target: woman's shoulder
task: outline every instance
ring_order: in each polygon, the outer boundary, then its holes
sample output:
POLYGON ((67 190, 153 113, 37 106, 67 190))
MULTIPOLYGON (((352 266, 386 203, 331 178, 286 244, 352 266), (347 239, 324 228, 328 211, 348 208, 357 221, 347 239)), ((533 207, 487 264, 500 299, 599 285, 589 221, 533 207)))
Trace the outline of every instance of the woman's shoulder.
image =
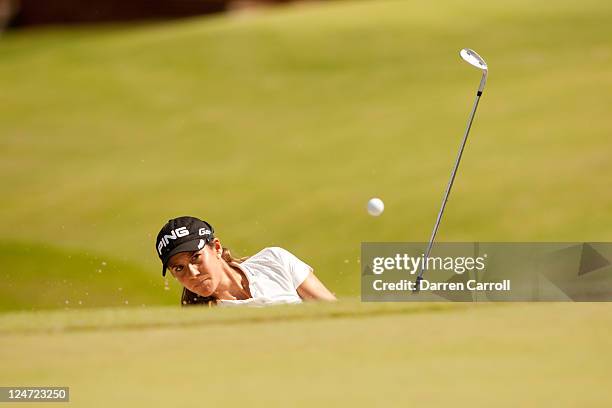
POLYGON ((286 249, 279 247, 266 247, 254 255, 248 258, 244 263, 247 268, 251 267, 253 271, 259 271, 272 276, 282 277, 281 279, 285 281, 295 289, 305 280, 312 271, 311 267, 286 249))
POLYGON ((247 261, 251 260, 252 261, 259 259, 275 260, 281 262, 290 257, 295 257, 292 253, 285 249, 280 247, 272 246, 274 247, 266 247, 261 250, 247 259, 247 261))

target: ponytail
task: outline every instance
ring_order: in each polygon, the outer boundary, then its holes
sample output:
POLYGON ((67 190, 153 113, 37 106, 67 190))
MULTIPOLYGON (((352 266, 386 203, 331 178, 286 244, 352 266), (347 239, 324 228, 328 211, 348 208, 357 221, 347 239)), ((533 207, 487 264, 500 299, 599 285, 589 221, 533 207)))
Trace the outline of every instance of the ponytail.
POLYGON ((231 253, 231 251, 229 248, 223 247, 222 251, 221 258, 229 264, 234 263, 241 263, 248 259, 249 257, 234 258, 231 253))

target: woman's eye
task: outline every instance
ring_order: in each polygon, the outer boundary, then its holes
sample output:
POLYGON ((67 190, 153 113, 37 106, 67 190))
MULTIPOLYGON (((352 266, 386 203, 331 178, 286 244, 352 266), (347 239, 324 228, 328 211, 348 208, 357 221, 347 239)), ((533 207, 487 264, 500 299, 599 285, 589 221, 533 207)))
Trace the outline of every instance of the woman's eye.
POLYGON ((183 270, 183 266, 176 266, 174 269, 175 272, 181 272, 183 270))
POLYGON ((192 260, 193 261, 197 261, 199 259, 200 255, 201 254, 197 253, 193 255, 192 260))

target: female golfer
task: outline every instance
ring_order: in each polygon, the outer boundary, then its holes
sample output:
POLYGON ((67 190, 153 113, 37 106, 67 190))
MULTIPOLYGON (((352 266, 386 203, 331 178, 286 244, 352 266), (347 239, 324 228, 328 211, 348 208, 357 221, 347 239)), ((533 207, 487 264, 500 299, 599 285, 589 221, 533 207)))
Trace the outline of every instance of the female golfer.
POLYGON ((284 303, 298 303, 304 300, 335 300, 335 296, 322 284, 314 274, 312 268, 289 252, 281 248, 275 247, 266 248, 252 256, 244 258, 234 258, 215 236, 213 227, 206 222, 194 217, 185 216, 170 220, 162 228, 157 237, 156 244, 157 252, 162 262, 162 276, 168 268, 171 273, 183 286, 182 304, 213 304, 227 306, 244 304, 261 305, 284 303))

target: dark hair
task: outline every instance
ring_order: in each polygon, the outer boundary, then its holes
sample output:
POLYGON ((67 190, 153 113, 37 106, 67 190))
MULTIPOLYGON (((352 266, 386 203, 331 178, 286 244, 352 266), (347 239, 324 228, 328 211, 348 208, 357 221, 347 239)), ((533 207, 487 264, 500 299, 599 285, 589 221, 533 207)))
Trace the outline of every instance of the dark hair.
MULTIPOLYGON (((191 291, 184 287, 181 298, 181 305, 186 306, 202 304, 206 305, 210 307, 217 303, 217 298, 213 296, 202 296, 195 293, 191 291)), ((221 258, 229 264, 232 263, 241 263, 250 257, 235 258, 233 257, 229 248, 223 247, 221 258)), ((214 246, 214 242, 211 242, 206 245, 214 246)))
POLYGON ((186 288, 183 288, 181 299, 181 306, 187 306, 201 304, 211 306, 216 303, 216 298, 213 296, 204 297, 192 292, 186 288))

